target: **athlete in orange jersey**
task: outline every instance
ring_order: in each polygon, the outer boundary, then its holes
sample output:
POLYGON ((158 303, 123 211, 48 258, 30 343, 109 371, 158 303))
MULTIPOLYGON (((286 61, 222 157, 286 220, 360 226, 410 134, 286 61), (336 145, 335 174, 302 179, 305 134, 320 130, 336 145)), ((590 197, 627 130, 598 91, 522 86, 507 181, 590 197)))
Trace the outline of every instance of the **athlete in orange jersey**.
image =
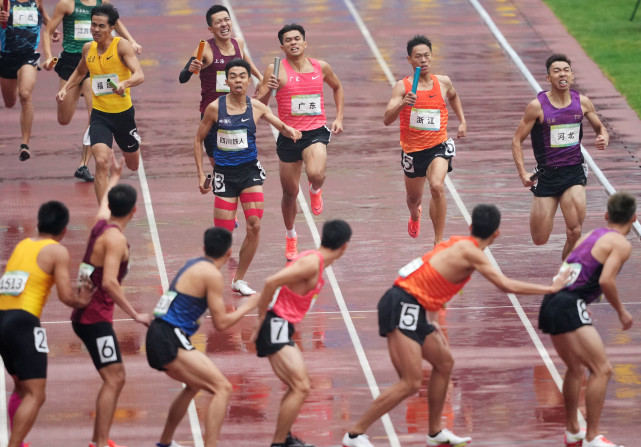
POLYGON ((416 95, 411 90, 414 79, 409 77, 399 80, 394 87, 386 109, 383 122, 387 127, 400 117, 401 164, 405 175, 406 199, 410 214, 408 225, 408 233, 415 239, 418 235, 420 227, 421 206, 425 181, 429 181, 431 197, 429 212, 434 228, 434 245, 439 243, 443 240, 446 212, 446 199, 444 191, 444 182, 447 172, 452 170, 452 158, 455 154, 454 142, 447 137, 448 112, 444 100, 446 96, 460 123, 456 138, 466 137, 467 127, 460 99, 448 76, 430 74, 433 52, 431 42, 425 36, 417 35, 407 43, 407 60, 414 69, 421 67, 420 76, 416 95))
POLYGON ((524 294, 543 294, 562 289, 568 274, 558 275, 552 285, 545 286, 514 280, 506 277, 493 266, 483 252, 499 235, 500 211, 493 205, 480 204, 473 209, 471 235, 467 237, 453 237, 422 257, 414 260, 399 270, 399 275, 392 288, 385 293, 378 304, 379 326, 379 335, 387 337, 390 356, 400 380, 383 392, 370 406, 361 418, 345 435, 342 442, 344 447, 368 447, 373 446, 364 433, 370 425, 383 415, 391 410, 407 397, 416 393, 421 383, 423 358, 429 362, 433 367, 428 384, 429 430, 427 440, 427 446, 454 445, 463 446, 472 440, 468 437, 460 437, 443 427, 441 417, 454 362, 447 342, 437 322, 437 313, 469 280, 472 273, 477 270, 502 291, 524 294))

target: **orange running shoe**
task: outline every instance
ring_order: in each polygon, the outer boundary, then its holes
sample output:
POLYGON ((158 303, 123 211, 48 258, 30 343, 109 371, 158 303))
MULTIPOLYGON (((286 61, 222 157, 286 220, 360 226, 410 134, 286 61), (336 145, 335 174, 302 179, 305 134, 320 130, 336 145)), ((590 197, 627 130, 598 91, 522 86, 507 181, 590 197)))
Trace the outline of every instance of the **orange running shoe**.
POLYGON ((417 238, 420 230, 420 221, 422 210, 422 206, 419 206, 418 209, 419 213, 419 217, 417 221, 412 220, 410 215, 410 218, 408 222, 408 231, 409 235, 413 238, 417 238))
MULTIPOLYGON (((108 447, 126 447, 124 446, 120 446, 116 444, 113 440, 109 439, 108 442, 108 447)), ((89 445, 89 447, 96 447, 94 443, 92 442, 90 442, 89 445)))
POLYGON ((298 254, 297 245, 297 236, 296 236, 292 238, 286 237, 286 246, 285 255, 287 260, 290 261, 294 259, 298 254))
POLYGON ((313 214, 318 215, 322 214, 323 208, 323 200, 321 195, 323 190, 319 190, 315 195, 311 190, 312 186, 310 182, 309 186, 310 190, 310 195, 311 207, 313 214))

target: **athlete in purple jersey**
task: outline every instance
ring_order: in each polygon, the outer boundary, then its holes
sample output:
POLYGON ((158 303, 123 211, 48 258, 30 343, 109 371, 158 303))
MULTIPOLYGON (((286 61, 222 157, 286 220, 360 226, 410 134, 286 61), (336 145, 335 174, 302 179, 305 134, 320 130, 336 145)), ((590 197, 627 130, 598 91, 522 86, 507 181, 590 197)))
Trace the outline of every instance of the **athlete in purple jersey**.
POLYGON ((550 91, 539 92, 536 99, 529 103, 520 122, 512 142, 512 153, 519 175, 524 186, 531 188, 534 195, 530 217, 530 229, 533 242, 537 245, 543 245, 548 241, 553 227, 553 221, 559 203, 565 220, 567 240, 562 252, 562 259, 566 258, 572 248, 580 237, 586 210, 585 190, 587 169, 583 165, 583 157, 581 153, 582 121, 585 116, 597 135, 595 145, 598 150, 604 150, 608 144, 609 138, 607 131, 596 114, 594 106, 588 98, 569 88, 574 78, 569 59, 565 55, 554 54, 546 62, 547 74, 546 78, 550 84, 550 91), (522 143, 530 133, 539 174, 538 180, 530 178, 532 174, 525 170, 522 143))

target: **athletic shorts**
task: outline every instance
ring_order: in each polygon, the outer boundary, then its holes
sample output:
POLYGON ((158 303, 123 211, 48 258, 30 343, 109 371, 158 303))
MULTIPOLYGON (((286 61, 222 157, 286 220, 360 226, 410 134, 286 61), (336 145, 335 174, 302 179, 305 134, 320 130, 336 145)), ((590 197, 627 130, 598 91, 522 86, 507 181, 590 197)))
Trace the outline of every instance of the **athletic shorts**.
POLYGON ((254 160, 249 162, 238 165, 230 166, 223 166, 216 164, 214 170, 213 189, 213 193, 218 196, 235 198, 239 197, 242 191, 251 187, 256 186, 263 185, 266 176, 265 171, 258 160, 254 160))
POLYGON ((539 318, 539 328, 545 333, 552 335, 557 335, 574 331, 585 325, 592 325, 591 316, 584 299, 577 293, 565 290, 561 290, 555 294, 549 294, 545 295, 540 309, 539 318))
POLYGON ((278 317, 272 310, 267 311, 265 319, 262 324, 256 341, 256 348, 258 357, 265 357, 274 354, 287 345, 294 346, 294 342, 292 338, 295 331, 294 325, 283 318, 278 317))
POLYGON ((83 342, 89 352, 95 367, 98 370, 111 364, 122 363, 122 359, 117 338, 111 323, 106 322, 102 322, 91 324, 84 324, 72 322, 72 326, 75 333, 83 342))
POLYGON ((177 358, 178 349, 193 350, 194 348, 190 341, 189 336, 182 330, 161 319, 157 318, 153 320, 148 329, 146 337, 146 353, 148 362, 151 367, 160 371, 166 371, 165 366, 177 358))
POLYGON ((19 380, 42 379, 47 378, 47 355, 49 351, 47 343, 46 330, 41 327, 39 319, 29 312, 17 309, 0 311, 0 353, 9 374, 17 376, 19 380))
POLYGON ((291 139, 279 134, 277 141, 277 154, 281 162, 292 163, 302 160, 302 151, 313 144, 321 143, 327 146, 329 144, 331 137, 331 131, 325 126, 318 127, 319 128, 301 132, 302 136, 300 139, 295 142, 291 139))
POLYGON ((140 145, 141 139, 137 132, 137 129, 134 117, 135 115, 134 106, 120 113, 108 113, 92 108, 89 131, 90 143, 92 146, 100 143, 106 144, 111 149, 114 139, 123 152, 132 153, 137 151, 140 145))
POLYGON ((566 190, 575 185, 579 185, 586 186, 587 182, 587 168, 582 163, 577 165, 554 167, 543 167, 544 171, 538 179, 537 183, 530 188, 535 197, 560 197, 566 190))
POLYGON ((454 143, 452 139, 448 139, 447 141, 431 148, 426 149, 408 154, 401 150, 401 165, 406 177, 413 178, 426 177, 428 167, 436 157, 448 159, 448 172, 452 172, 452 158, 456 155, 454 143))
POLYGON ((412 295, 408 293, 403 289, 397 286, 394 286, 385 292, 378 304, 379 335, 385 337, 391 332, 396 329, 422 346, 426 337, 437 329, 427 321, 425 310, 412 295))
POLYGON ((0 52, 0 78, 9 79, 17 79, 17 74, 21 67, 25 65, 30 65, 37 67, 40 57, 40 53, 33 51, 29 51, 25 52, 15 53, 0 52))
MULTIPOLYGON (((77 67, 82 57, 82 53, 71 53, 63 51, 60 55, 59 59, 54 68, 55 72, 58 73, 59 77, 64 80, 68 80, 71 75, 77 67)), ((83 79, 83 81, 91 76, 88 71, 83 79)))

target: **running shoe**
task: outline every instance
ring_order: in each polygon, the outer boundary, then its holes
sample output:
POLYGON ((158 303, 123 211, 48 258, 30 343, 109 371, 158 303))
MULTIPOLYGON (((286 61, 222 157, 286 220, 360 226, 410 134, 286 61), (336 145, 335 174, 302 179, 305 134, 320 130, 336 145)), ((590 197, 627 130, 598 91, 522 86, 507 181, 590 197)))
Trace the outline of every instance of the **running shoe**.
MULTIPOLYGON (((108 447, 126 447, 124 446, 120 446, 116 444, 113 440, 109 439, 108 442, 108 447)), ((96 445, 92 442, 90 442, 89 445, 89 447, 96 447, 96 445)))
POLYGON ((460 437, 454 434, 446 428, 443 428, 435 437, 427 436, 427 446, 452 446, 459 447, 464 446, 469 443, 473 439, 470 437, 460 437))
POLYGON ((625 447, 622 445, 613 443, 608 440, 602 435, 597 435, 593 440, 588 442, 587 439, 583 439, 582 443, 582 447, 625 447))
POLYGON ((351 438, 347 432, 342 439, 342 443, 343 447, 374 447, 372 443, 369 440, 368 436, 364 434, 358 434, 355 438, 351 438))
POLYGON ((21 144, 19 151, 19 160, 22 161, 28 160, 30 157, 30 151, 28 145, 24 144, 21 144))
POLYGON ((74 176, 75 177, 82 180, 86 182, 93 182, 94 178, 91 174, 87 166, 85 165, 80 167, 75 171, 74 176))
POLYGON ((288 261, 292 261, 298 254, 297 245, 297 236, 296 236, 292 238, 286 237, 286 247, 285 254, 286 258, 288 261))
POLYGON ((248 286, 247 282, 243 280, 239 280, 235 281, 232 278, 231 289, 235 292, 242 294, 240 295, 247 296, 252 295, 256 293, 256 291, 252 289, 248 286))
POLYGON ((422 211, 422 206, 418 206, 419 217, 417 221, 412 220, 410 215, 410 218, 408 222, 408 231, 409 235, 413 238, 417 238, 420 230, 420 222, 422 211))
POLYGON ((581 447, 583 439, 585 439, 586 433, 586 428, 581 428, 578 433, 574 434, 566 430, 564 439, 566 446, 571 447, 581 447))
POLYGON ((310 190, 310 194, 311 208, 314 215, 320 215, 323 210, 323 200, 321 195, 323 190, 318 190, 318 193, 312 193, 311 190, 312 186, 310 182, 309 186, 310 190))
POLYGON ((236 230, 239 226, 239 221, 237 215, 235 217, 234 227, 236 230))
POLYGON ((306 443, 298 438, 294 436, 290 433, 288 433, 285 443, 285 447, 315 447, 314 445, 306 443))
POLYGON ((172 440, 171 444, 166 444, 156 443, 156 447, 184 447, 179 444, 175 442, 177 441, 172 440))

